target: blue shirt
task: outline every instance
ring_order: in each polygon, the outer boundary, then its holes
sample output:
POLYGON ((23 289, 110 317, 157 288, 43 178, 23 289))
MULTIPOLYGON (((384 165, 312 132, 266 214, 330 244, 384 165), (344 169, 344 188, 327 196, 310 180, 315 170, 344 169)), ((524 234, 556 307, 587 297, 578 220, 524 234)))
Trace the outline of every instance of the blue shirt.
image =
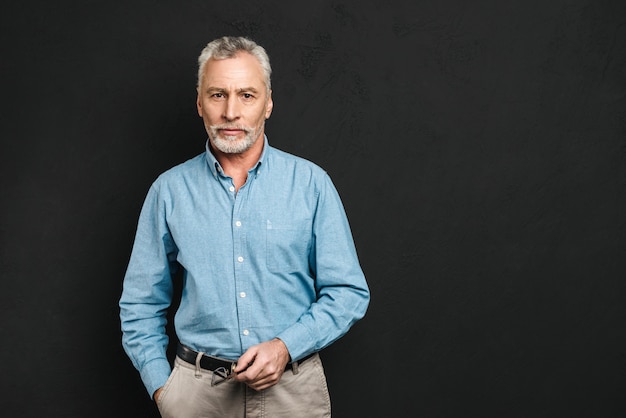
POLYGON ((326 172, 313 163, 271 147, 265 138, 261 158, 249 172, 246 183, 236 192, 231 178, 226 176, 208 147, 206 152, 163 173, 151 186, 142 209, 120 301, 123 346, 150 394, 163 385, 172 371, 165 354, 168 340, 165 330, 166 312, 172 300, 173 287, 172 278, 176 268, 183 268, 183 287, 180 305, 175 316, 175 330, 180 341, 195 350, 234 361, 253 345, 278 337, 284 342, 294 361, 327 346, 345 334, 351 326, 365 314, 369 301, 369 292, 357 255, 344 209, 337 192, 326 172))

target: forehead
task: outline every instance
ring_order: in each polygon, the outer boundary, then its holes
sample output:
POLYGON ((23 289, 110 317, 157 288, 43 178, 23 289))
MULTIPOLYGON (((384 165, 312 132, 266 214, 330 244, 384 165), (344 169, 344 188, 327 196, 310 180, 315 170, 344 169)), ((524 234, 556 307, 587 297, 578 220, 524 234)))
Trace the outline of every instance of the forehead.
POLYGON ((230 87, 253 87, 260 88, 265 86, 264 74, 260 63, 255 57, 246 52, 240 52, 232 58, 222 59, 211 59, 206 62, 204 70, 202 84, 204 88, 215 87, 225 88, 230 87))

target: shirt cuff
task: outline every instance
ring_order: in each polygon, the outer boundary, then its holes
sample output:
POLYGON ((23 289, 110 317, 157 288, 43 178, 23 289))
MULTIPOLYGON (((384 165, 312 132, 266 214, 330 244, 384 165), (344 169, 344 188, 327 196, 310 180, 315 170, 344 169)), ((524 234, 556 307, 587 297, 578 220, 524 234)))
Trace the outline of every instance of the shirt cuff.
POLYGON ((140 371, 140 375, 150 397, 152 398, 156 390, 164 386, 171 373, 171 368, 169 363, 166 358, 158 358, 153 360, 152 360, 145 364, 140 371))
POLYGON ((281 333, 276 337, 283 341, 289 352, 292 361, 297 361, 305 356, 314 352, 316 343, 305 326, 300 323, 297 323, 292 326, 281 333))

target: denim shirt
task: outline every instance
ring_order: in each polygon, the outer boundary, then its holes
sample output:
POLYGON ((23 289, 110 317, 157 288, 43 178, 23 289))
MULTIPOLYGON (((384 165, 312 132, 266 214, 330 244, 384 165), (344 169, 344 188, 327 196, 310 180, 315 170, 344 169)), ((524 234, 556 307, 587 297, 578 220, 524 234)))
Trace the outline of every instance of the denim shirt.
POLYGON ((166 354, 168 340, 165 330, 167 310, 172 301, 174 272, 182 267, 183 291, 174 323, 177 336, 182 343, 197 351, 228 359, 235 360, 253 345, 279 337, 285 344, 293 361, 324 348, 345 334, 351 326, 365 314, 369 301, 369 291, 357 255, 343 205, 327 173, 313 163, 271 147, 264 137, 264 150, 258 163, 249 171, 246 183, 236 192, 232 179, 224 174, 218 162, 209 150, 163 173, 151 186, 141 211, 133 248, 124 280, 120 304, 123 347, 140 374, 150 395, 165 383, 171 370, 166 354))

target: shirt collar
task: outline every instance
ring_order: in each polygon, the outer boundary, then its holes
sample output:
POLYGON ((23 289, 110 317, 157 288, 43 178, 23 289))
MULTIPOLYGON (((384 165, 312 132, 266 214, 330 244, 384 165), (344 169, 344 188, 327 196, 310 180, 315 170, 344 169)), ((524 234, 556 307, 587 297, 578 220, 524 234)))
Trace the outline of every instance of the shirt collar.
MULTIPOLYGON (((205 157, 210 169, 213 176, 217 178, 218 175, 224 175, 223 169, 211 151, 208 138, 205 144, 205 157)), ((268 140, 265 134, 263 140, 264 144, 261 156, 257 162, 248 172, 252 174, 257 178, 260 173, 260 169, 262 165, 266 165, 267 157, 270 148, 268 140)))

